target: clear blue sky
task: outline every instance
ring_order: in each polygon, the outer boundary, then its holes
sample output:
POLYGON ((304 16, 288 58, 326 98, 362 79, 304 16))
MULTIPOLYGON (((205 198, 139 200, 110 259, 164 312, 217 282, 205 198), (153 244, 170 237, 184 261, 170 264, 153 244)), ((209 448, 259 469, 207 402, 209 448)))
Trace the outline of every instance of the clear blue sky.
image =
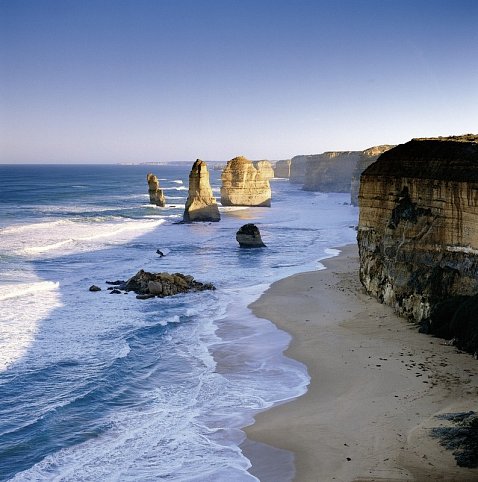
POLYGON ((329 150, 356 150, 384 143, 400 143, 416 137, 478 132, 478 0, 119 0, 0 0, 0 162, 100 162, 193 160, 198 157, 208 160, 227 160, 241 153, 252 159, 277 159, 329 150))

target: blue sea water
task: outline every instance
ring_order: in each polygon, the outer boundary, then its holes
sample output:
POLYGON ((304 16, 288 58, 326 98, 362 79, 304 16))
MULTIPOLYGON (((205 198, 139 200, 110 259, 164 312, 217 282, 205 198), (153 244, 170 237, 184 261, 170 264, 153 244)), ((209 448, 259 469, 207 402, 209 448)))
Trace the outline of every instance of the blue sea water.
MULTIPOLYGON (((282 355, 291 338, 268 321, 255 318, 246 307, 274 281, 297 272, 321 269, 320 260, 334 254, 334 247, 354 242, 358 210, 348 204, 349 194, 306 192, 285 180, 272 180, 272 208, 220 208, 222 218, 219 223, 175 224, 182 219, 190 164, 157 166, 47 165, 0 165, 0 480, 35 481, 158 481, 243 481, 258 480, 247 471, 251 464, 239 447, 244 438, 241 428, 253 422, 256 413, 305 393, 309 379, 305 366, 282 355), (200 281, 214 282, 217 290, 142 301, 131 294, 114 295, 107 290, 106 280, 127 279, 140 269, 188 273, 200 281), (248 221, 258 224, 267 247, 259 250, 240 250, 235 239, 236 230, 248 221), (146 173, 156 173, 167 198, 167 207, 161 208, 148 204, 146 173), (87 291, 93 283, 103 288, 99 293, 87 291), (168 253, 164 258, 155 254, 158 247, 168 253)), ((219 198, 220 172, 210 170, 212 190, 219 198)))

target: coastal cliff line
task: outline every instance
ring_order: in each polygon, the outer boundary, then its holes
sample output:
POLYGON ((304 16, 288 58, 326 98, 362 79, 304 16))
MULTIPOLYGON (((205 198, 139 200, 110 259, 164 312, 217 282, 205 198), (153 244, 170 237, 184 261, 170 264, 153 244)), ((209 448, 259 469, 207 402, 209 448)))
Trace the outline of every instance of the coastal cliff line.
POLYGON ((360 211, 357 237, 360 257, 360 280, 368 293, 394 308, 396 312, 412 321, 425 324, 432 333, 444 333, 442 324, 446 323, 446 335, 458 339, 458 345, 472 352, 478 350, 478 328, 462 314, 459 321, 455 316, 463 301, 469 303, 478 292, 478 135, 467 135, 444 138, 414 139, 385 152, 362 173, 358 198, 360 211), (469 344, 466 333, 477 338, 469 344))

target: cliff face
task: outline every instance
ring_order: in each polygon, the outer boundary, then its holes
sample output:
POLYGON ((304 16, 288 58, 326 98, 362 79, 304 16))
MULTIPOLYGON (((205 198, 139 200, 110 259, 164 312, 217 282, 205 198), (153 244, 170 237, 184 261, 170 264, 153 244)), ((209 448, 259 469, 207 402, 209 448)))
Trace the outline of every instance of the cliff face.
POLYGON ((147 176, 148 188, 150 200, 150 203, 162 207, 166 205, 165 197, 163 192, 159 186, 159 182, 158 177, 151 173, 148 173, 147 176))
POLYGON ((307 161, 314 155, 300 155, 294 156, 291 160, 289 181, 292 183, 296 183, 303 184, 305 180, 307 161))
POLYGON ((184 222, 203 221, 211 221, 215 222, 220 220, 220 215, 217 203, 213 195, 209 180, 209 173, 205 162, 198 159, 194 163, 189 176, 189 192, 185 207, 183 218, 184 222))
POLYGON ((336 192, 350 192, 352 175, 361 154, 361 151, 345 151, 343 152, 326 152, 320 155, 308 156, 303 189, 307 191, 336 192))
POLYGON ((291 165, 291 161, 292 160, 289 159, 285 160, 280 160, 276 161, 273 170, 274 168, 274 177, 279 178, 288 178, 290 177, 291 165))
POLYGON ((256 169, 260 172, 263 177, 269 180, 270 179, 274 178, 274 170, 272 165, 270 161, 264 160, 260 160, 262 161, 253 161, 253 164, 256 169))
POLYGON ((263 206, 270 207, 271 203, 271 190, 269 182, 269 173, 256 168, 251 161, 241 156, 228 161, 226 168, 222 171, 221 202, 223 206, 263 206))
POLYGON ((360 177, 363 171, 369 166, 377 160, 380 155, 394 147, 395 146, 389 145, 381 145, 372 147, 361 152, 354 170, 352 174, 350 189, 351 193, 351 204, 358 207, 358 198, 360 182, 360 177))
MULTIPOLYGON (((435 330, 433 310, 445 300, 478 294, 478 136, 470 136, 430 139, 416 139, 387 151, 363 172, 360 183, 359 197, 360 215, 358 233, 358 240, 360 259, 360 279, 367 291, 381 301, 392 306, 400 314, 416 322, 427 321, 431 323, 431 331, 435 330)), ((475 336, 478 328, 475 321, 475 336)))

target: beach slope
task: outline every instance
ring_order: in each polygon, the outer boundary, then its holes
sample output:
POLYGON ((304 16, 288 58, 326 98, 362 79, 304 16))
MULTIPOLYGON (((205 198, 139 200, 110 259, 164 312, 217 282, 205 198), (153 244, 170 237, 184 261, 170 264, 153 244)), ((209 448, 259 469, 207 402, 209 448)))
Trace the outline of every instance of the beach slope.
POLYGON ((293 338, 286 355, 307 365, 311 381, 308 392, 302 397, 259 414, 254 424, 245 430, 252 443, 245 444, 244 451, 252 463, 251 472, 265 482, 270 478, 262 467, 258 442, 293 452, 295 458, 296 480, 301 482, 346 481, 391 481, 414 480, 478 481, 478 469, 458 468, 451 452, 442 448, 437 439, 431 437, 429 429, 447 423, 436 418, 435 414, 478 409, 478 362, 469 355, 460 353, 443 340, 417 333, 417 327, 396 316, 390 307, 382 305, 365 293, 358 279, 358 259, 356 245, 343 248, 339 256, 325 261, 326 270, 299 274, 277 282, 250 307, 255 315, 272 321, 291 334, 293 338))

